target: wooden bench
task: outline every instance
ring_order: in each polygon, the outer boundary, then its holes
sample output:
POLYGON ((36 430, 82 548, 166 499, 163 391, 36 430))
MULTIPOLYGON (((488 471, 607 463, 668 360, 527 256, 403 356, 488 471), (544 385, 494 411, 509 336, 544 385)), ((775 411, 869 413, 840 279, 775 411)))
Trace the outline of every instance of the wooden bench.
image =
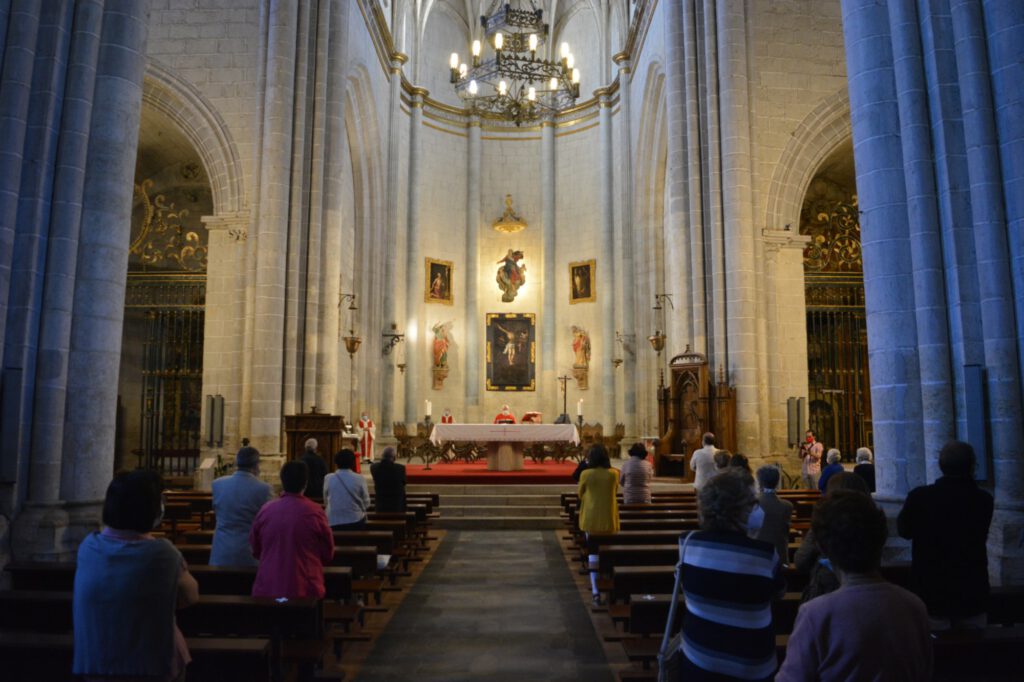
MULTIPOLYGON (((257 682, 271 682, 270 656, 271 640, 263 638, 186 638, 192 661, 188 667, 187 677, 190 682, 219 682, 235 679, 257 682)), ((3 678, 16 681, 29 680, 36 682, 65 682, 70 679, 73 653, 73 636, 69 633, 45 633, 21 631, 1 631, 0 636, 0 660, 4 661, 3 678)))

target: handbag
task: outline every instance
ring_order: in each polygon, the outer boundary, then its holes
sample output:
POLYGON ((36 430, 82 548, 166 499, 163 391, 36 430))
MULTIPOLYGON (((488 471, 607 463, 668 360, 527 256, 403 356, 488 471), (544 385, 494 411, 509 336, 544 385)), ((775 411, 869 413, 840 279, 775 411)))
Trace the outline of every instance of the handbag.
POLYGON ((673 637, 672 628, 675 621, 678 604, 678 596, 680 588, 683 563, 686 547, 692 535, 691 531, 684 539, 680 547, 680 553, 679 560, 675 567, 674 583, 667 622, 658 654, 658 682, 667 682, 678 679, 681 665, 683 633, 682 628, 673 637))

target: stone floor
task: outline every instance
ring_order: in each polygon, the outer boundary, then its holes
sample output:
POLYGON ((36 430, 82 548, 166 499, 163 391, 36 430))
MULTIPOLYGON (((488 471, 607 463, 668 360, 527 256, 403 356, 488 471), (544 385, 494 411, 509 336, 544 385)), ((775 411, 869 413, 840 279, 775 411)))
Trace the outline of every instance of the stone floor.
POLYGON ((613 676, 585 605, 553 531, 532 530, 498 531, 449 531, 432 559, 398 609, 355 679, 368 682, 380 680, 564 680, 611 681, 613 676))

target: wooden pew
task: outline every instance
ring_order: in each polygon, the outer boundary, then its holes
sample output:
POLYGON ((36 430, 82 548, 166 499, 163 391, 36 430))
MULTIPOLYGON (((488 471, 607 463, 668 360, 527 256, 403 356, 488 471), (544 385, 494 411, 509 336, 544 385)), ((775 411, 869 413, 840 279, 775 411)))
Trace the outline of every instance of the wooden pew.
MULTIPOLYGON (((189 682, 220 682, 224 680, 239 679, 255 682, 270 682, 270 640, 263 638, 186 638, 192 661, 188 667, 187 675, 189 682)), ((22 631, 1 631, 0 636, 0 660, 4 660, 3 669, 4 678, 14 681, 29 680, 36 682, 65 682, 70 679, 73 651, 73 636, 69 633, 45 633, 22 631)))

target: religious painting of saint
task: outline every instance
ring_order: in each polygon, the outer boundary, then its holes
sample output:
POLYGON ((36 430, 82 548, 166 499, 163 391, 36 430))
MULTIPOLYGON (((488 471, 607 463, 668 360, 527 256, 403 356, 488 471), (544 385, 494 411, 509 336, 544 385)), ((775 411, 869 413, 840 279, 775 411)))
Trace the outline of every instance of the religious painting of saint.
POLYGON ((595 281, 596 271, 596 261, 592 259, 587 261, 569 263, 570 285, 570 304, 596 301, 595 281))
POLYGON ((439 303, 453 305, 452 279, 453 262, 434 259, 427 257, 425 261, 426 284, 425 289, 425 303, 439 303))
POLYGON ((502 292, 502 302, 513 302, 520 288, 526 283, 526 265, 520 262, 524 259, 523 251, 510 248, 505 256, 496 263, 500 265, 496 275, 496 281, 502 292))
POLYGON ((488 313, 486 317, 486 390, 491 391, 534 391, 536 387, 536 370, 535 355, 536 337, 535 314, 515 314, 488 313))

